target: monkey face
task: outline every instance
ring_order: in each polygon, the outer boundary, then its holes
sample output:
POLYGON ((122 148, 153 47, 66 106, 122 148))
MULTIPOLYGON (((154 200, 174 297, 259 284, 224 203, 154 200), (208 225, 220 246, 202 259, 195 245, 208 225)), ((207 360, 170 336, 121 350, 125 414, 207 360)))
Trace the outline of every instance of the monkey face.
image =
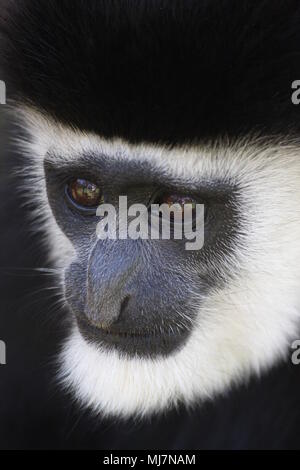
POLYGON ((299 111, 291 102, 291 83, 300 76, 299 54, 300 34, 295 18, 300 14, 299 2, 264 2, 259 7, 246 0, 225 2, 171 1, 114 3, 90 0, 88 9, 84 2, 73 0, 71 10, 67 1, 44 2, 42 9, 35 0, 12 2, 0 21, 3 49, 3 69, 14 112, 26 133, 21 143, 28 195, 38 206, 36 228, 43 231, 51 260, 61 272, 59 279, 72 326, 60 356, 60 378, 81 402, 92 407, 96 412, 124 415, 154 413, 183 402, 189 405, 210 398, 255 373, 259 374, 285 356, 299 328, 300 294, 300 208, 299 111), (204 243, 199 250, 186 250, 184 239, 97 238, 97 205, 110 204, 119 216, 118 200, 127 196, 128 205, 187 201, 204 206, 204 243))
POLYGON ((138 157, 141 151, 146 158, 147 151, 136 149, 124 151, 124 145, 117 143, 112 146, 100 144, 96 152, 79 154, 67 161, 65 154, 62 159, 54 148, 47 155, 44 162, 47 194, 54 217, 62 232, 73 246, 75 257, 64 272, 65 295, 69 306, 77 320, 79 328, 84 337, 104 348, 132 356, 154 357, 158 355, 166 356, 182 348, 191 334, 200 306, 205 298, 216 286, 220 287, 232 274, 226 262, 238 241, 238 234, 243 222, 238 213, 238 188, 228 179, 208 179, 204 176, 192 181, 173 173, 172 168, 163 170, 157 162, 138 157), (205 242, 201 249, 188 251, 184 239, 151 239, 151 225, 146 239, 131 239, 126 232, 125 239, 115 238, 98 239, 95 233, 99 219, 96 213, 96 206, 100 201, 116 206, 120 195, 126 196, 128 205, 142 203, 148 207, 152 201, 162 205, 170 196, 173 202, 185 200, 201 202, 205 207, 204 234, 205 242), (94 189, 94 199, 86 200, 74 193, 74 186, 80 191, 94 189), (222 264, 217 260, 223 258, 222 264))
POLYGON ((39 202, 39 215, 44 217, 44 228, 52 248, 52 258, 62 271, 61 280, 73 328, 61 354, 61 379, 74 389, 76 396, 92 405, 97 412, 126 415, 150 413, 180 402, 191 403, 213 395, 254 372, 260 372, 284 356, 296 330, 300 300, 298 290, 300 275, 300 213, 300 170, 297 147, 281 140, 266 141, 262 138, 247 138, 230 142, 219 139, 218 143, 168 149, 147 144, 130 144, 120 139, 108 141, 92 134, 77 132, 27 109, 24 115, 35 141, 29 143, 30 154, 42 156, 34 159, 31 189, 33 198, 39 202), (127 195, 129 203, 147 203, 153 196, 163 198, 181 199, 183 194, 205 204, 204 243, 200 250, 186 251, 184 240, 98 239, 96 233, 98 218, 92 203, 105 200, 116 207, 119 195, 127 195), (82 186, 89 191, 83 197, 82 186))

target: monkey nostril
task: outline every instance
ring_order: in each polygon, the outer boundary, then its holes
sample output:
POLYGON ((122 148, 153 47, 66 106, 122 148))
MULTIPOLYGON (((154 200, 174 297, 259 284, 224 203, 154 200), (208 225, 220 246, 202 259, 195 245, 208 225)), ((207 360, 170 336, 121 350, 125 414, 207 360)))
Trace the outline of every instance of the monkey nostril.
POLYGON ((121 302, 116 301, 112 303, 108 301, 104 303, 96 316, 92 313, 86 315, 88 322, 92 325, 101 330, 108 331, 114 328, 115 324, 119 326, 124 320, 124 315, 123 315, 127 308, 128 304, 130 300, 130 295, 126 295, 121 302))
POLYGON ((109 328, 107 329, 111 329, 113 330, 115 326, 118 327, 119 327, 126 321, 125 317, 127 308, 130 301, 131 296, 130 295, 126 295, 122 301, 121 300, 118 316, 116 316, 114 321, 111 323, 109 328))
POLYGON ((130 297, 128 294, 124 299, 121 304, 120 310, 120 314, 121 316, 122 312, 124 312, 129 302, 130 298, 130 297))
POLYGON ((128 294, 123 300, 121 303, 120 308, 119 316, 118 317, 114 323, 117 324, 121 323, 123 321, 123 317, 128 305, 130 300, 130 296, 128 294))

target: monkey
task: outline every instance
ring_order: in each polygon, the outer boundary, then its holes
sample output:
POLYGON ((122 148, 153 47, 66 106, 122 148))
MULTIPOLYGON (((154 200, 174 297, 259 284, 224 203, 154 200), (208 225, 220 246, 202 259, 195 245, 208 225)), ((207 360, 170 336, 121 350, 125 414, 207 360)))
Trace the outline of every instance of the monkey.
POLYGON ((90 408, 95 415, 128 417, 153 415, 183 404, 187 407, 213 399, 254 376, 261 376, 289 356, 292 342, 299 336, 300 302, 300 211, 299 109, 291 102, 291 83, 299 78, 300 8, 296 0, 254 3, 246 0, 187 2, 177 0, 135 1, 25 0, 18 3, 4 0, 0 23, 1 39, 1 68, 12 115, 24 132, 17 143, 23 156, 23 193, 36 204, 33 223, 47 248, 70 319, 70 329, 57 360, 59 367, 58 379, 82 405, 90 408), (200 250, 186 251, 182 240, 98 239, 96 208, 103 202, 116 206, 120 196, 127 196, 129 205, 188 201, 205 205, 204 244, 200 250))

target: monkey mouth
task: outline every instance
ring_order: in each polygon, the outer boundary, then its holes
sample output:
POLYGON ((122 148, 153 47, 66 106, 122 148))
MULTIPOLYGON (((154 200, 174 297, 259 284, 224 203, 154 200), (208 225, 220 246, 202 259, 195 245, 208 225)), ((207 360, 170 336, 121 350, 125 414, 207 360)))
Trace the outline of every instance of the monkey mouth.
POLYGON ((123 331, 115 328, 111 328, 107 327, 104 323, 97 323, 89 319, 85 319, 87 320, 85 321, 93 327, 96 328, 101 331, 102 334, 107 335, 111 335, 126 338, 131 338, 140 337, 147 338, 151 337, 156 336, 160 334, 157 330, 145 329, 132 330, 128 331, 123 331))
POLYGON ((98 327, 104 335, 111 335, 123 338, 134 338, 138 337, 139 338, 147 338, 157 336, 158 334, 157 332, 149 330, 143 330, 125 331, 111 330, 106 328, 98 327))
POLYGON ((77 317, 77 323, 80 331, 84 338, 97 344, 103 348, 111 351, 114 350, 124 355, 150 357, 158 355, 166 356, 183 346, 189 335, 190 331, 186 328, 171 328, 171 324, 168 329, 156 328, 149 328, 126 330, 121 330, 114 327, 110 328, 98 324, 82 316, 77 317))

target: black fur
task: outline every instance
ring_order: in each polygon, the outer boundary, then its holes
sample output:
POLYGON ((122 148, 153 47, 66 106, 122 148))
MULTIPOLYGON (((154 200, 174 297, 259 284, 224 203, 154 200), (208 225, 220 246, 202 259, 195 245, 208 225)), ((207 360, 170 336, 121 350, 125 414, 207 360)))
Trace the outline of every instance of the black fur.
POLYGON ((243 134, 252 129, 265 134, 300 130, 299 110, 291 102, 291 82, 300 77, 300 5, 298 0, 87 0, 24 0, 20 2, 2 0, 1 27, 2 33, 1 52, 8 89, 8 98, 28 101, 65 121, 85 129, 93 130, 104 136, 121 136, 133 141, 166 141, 171 143, 204 138, 226 133, 232 135, 243 134))
MULTIPOLYGON (((291 103, 291 81, 300 78, 300 5, 298 0, 168 0, 105 0, 0 0, 1 30, 0 59, 9 98, 38 106, 62 120, 83 128, 96 131, 105 136, 121 136, 133 141, 165 141, 171 143, 207 138, 226 133, 236 135, 256 130, 264 134, 295 132, 300 130, 299 108, 291 103)), ((300 448, 299 432, 300 418, 300 382, 299 367, 282 364, 261 379, 252 379, 249 383, 191 413, 183 410, 134 426, 132 422, 117 423, 91 419, 87 412, 82 413, 53 385, 54 369, 48 360, 57 350, 68 327, 60 322, 65 313, 49 311, 49 291, 28 298, 28 294, 50 285, 42 278, 31 277, 32 271, 25 271, 26 275, 8 275, 12 266, 27 267, 41 266, 45 261, 43 254, 36 250, 38 234, 32 248, 24 229, 26 215, 15 199, 15 186, 6 179, 13 163, 5 164, 1 145, 0 206, 1 229, 0 234, 1 257, 0 338, 8 342, 7 365, 0 368, 0 449, 40 448, 144 449, 188 449, 300 448)), ((9 155, 11 163, 16 155, 9 155)))

